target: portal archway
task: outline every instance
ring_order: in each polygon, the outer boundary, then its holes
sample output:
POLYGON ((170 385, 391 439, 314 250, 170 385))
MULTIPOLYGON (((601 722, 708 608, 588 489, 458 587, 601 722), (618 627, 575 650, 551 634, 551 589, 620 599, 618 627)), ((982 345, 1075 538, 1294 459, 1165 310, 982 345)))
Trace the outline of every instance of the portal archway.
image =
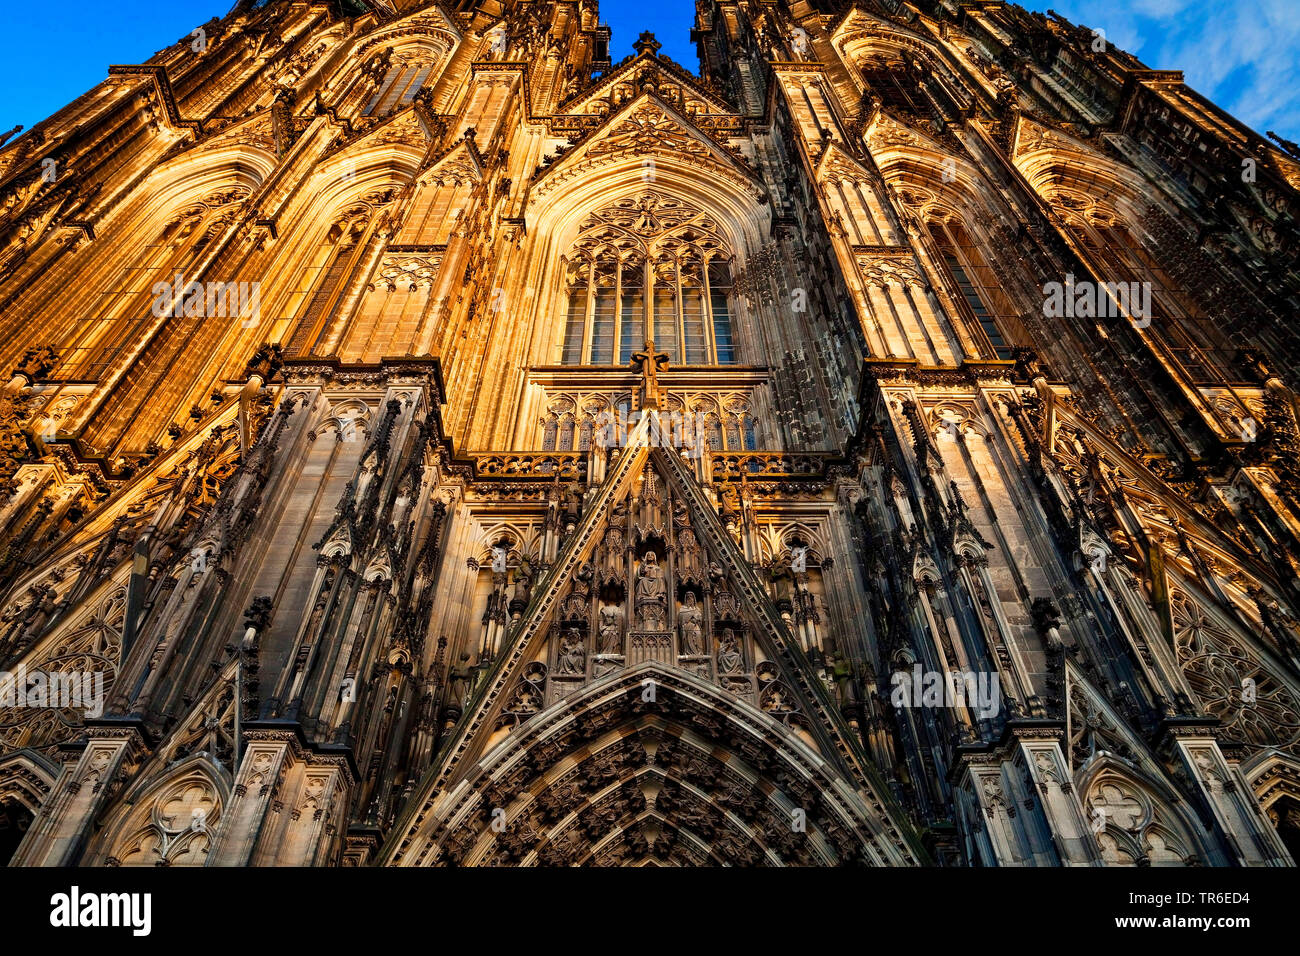
POLYGON ((919 860, 887 818, 884 806, 817 753, 801 734, 695 676, 648 661, 557 703, 514 730, 472 768, 468 776, 418 809, 413 833, 385 853, 386 862, 396 865, 905 865, 919 860))

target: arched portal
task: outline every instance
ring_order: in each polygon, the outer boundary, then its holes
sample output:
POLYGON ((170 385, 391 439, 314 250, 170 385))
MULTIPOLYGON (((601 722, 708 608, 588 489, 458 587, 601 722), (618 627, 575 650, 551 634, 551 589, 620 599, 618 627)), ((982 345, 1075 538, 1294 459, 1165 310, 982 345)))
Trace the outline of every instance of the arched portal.
POLYGON ((33 813, 17 800, 0 802, 0 866, 8 866, 33 819, 33 813))
POLYGON ((887 818, 884 805, 818 754, 802 735, 691 674, 649 662, 597 683, 539 713, 500 741, 463 779, 416 809, 383 856, 394 865, 897 865, 917 862, 918 854, 887 818))
POLYGON ((47 799, 58 776, 58 770, 43 754, 24 748, 7 754, 0 762, 0 868, 13 864, 18 850, 39 809, 47 799))

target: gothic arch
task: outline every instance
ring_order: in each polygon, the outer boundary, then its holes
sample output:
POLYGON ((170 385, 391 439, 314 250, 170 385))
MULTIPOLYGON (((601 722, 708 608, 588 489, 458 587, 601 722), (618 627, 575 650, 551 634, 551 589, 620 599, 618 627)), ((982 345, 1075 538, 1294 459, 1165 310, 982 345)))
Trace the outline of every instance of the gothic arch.
POLYGON ((1057 194, 1063 191, 1076 191, 1124 222, 1137 223, 1151 202, 1162 203, 1160 195, 1137 189, 1135 173, 1131 168, 1105 155, 1081 141, 1022 119, 1015 141, 1013 162, 1034 191, 1050 204, 1057 206, 1057 194))
MULTIPOLYGON (((763 246, 769 231, 771 208, 760 201, 765 194, 762 185, 731 156, 714 143, 697 138, 690 124, 652 96, 642 95, 608 121, 607 125, 533 179, 525 209, 528 233, 534 237, 525 286, 542 291, 534 300, 539 319, 534 361, 549 365, 564 338, 566 293, 563 256, 567 255, 589 215, 598 210, 651 192, 699 209, 716 225, 716 237, 732 255, 733 281, 743 262, 763 246), (648 122, 654 129, 635 125, 648 122)), ((757 344, 748 333, 745 306, 733 295, 736 343, 744 354, 754 354, 757 344)))
POLYGON ((566 251, 580 231, 582 220, 594 209, 629 198, 650 189, 700 207, 719 223, 723 239, 742 258, 758 250, 764 241, 772 211, 758 201, 759 185, 746 177, 715 174, 692 165, 669 151, 628 150, 610 155, 579 180, 566 180, 566 187, 532 192, 526 210, 530 231, 549 238, 556 253, 566 251), (645 165, 652 156, 654 166, 645 165))
POLYGON ((1085 814, 1093 821, 1104 864, 1110 865, 1136 865, 1177 866, 1212 863, 1218 858, 1214 848, 1204 843, 1203 829, 1188 817, 1182 807, 1184 802, 1165 786, 1146 777, 1119 758, 1099 755, 1077 774, 1075 784, 1085 814))
POLYGON ((51 791, 59 776, 59 768, 37 750, 21 749, 7 754, 0 759, 0 804, 19 804, 32 814, 37 812, 51 791))
POLYGON ((1295 861, 1300 861, 1300 760, 1291 754, 1275 748, 1259 753, 1241 764, 1241 770, 1262 810, 1273 825, 1295 861))
POLYGON ((448 32, 424 25, 401 29, 382 30, 365 39, 355 50, 355 55, 369 57, 389 53, 398 58, 423 55, 436 60, 446 56, 459 40, 448 32))
MULTIPOLYGON (((608 192, 594 191, 580 206, 576 203, 565 208, 548 210, 544 217, 539 217, 539 234, 547 236, 557 256, 567 255, 588 217, 596 211, 628 201, 634 202, 643 195, 650 194, 697 208, 717 226, 717 237, 731 254, 742 259, 762 243, 758 232, 763 214, 756 208, 744 211, 701 194, 701 184, 698 179, 689 186, 673 182, 671 177, 660 176, 650 184, 638 179, 608 192)), ((576 193, 588 191, 580 188, 564 193, 565 199, 573 199, 576 193)))
MULTIPOLYGON (((105 323, 84 321, 89 318, 105 318, 86 311, 98 309, 106 291, 111 292, 130 262, 147 265, 159 257, 148 250, 169 243, 173 246, 143 286, 147 291, 157 279, 170 281, 176 270, 190 268, 196 243, 217 241, 212 231, 229 218, 240 202, 255 191, 274 167, 275 159, 259 147, 235 146, 208 152, 190 151, 154 169, 132 192, 105 211, 95 225, 99 240, 64 253, 70 260, 31 283, 14 302, 32 328, 30 334, 55 345, 61 353, 56 375, 67 375, 84 356, 67 354, 71 348, 95 348, 80 342, 105 323), (79 301, 69 313, 70 302, 59 294, 72 270, 83 287, 102 291, 91 306, 79 301), (188 212, 193 223, 182 239, 169 234, 169 228, 188 212), (131 237, 129 242, 113 242, 115 237, 131 237), (70 339, 68 329, 78 334, 70 339)), ((139 326, 119 347, 126 350, 143 348, 145 333, 160 321, 154 317, 138 321, 132 310, 114 310, 122 313, 113 323, 115 328, 139 326)), ((21 348, 20 337, 14 336, 0 348, 0 364, 12 365, 21 348)), ((65 426, 71 432, 97 405, 84 401, 65 426)))
POLYGON ((802 520, 797 520, 773 528, 774 544, 774 555, 786 559, 790 558, 793 547, 802 546, 807 548, 806 558, 810 564, 820 566, 822 560, 830 554, 830 546, 826 538, 826 527, 820 522, 814 523, 802 520))
POLYGON ((451 51, 462 40, 453 20, 447 17, 440 8, 436 7, 429 11, 421 11, 410 18, 398 21, 375 30, 360 43, 355 51, 357 55, 369 54, 386 48, 397 49, 416 48, 436 50, 444 54, 451 51), (441 22, 434 23, 434 12, 441 22))
POLYGON ((349 68, 336 70, 330 80, 353 81, 346 95, 351 105, 364 114, 379 115, 403 108, 412 101, 416 93, 438 79, 449 57, 461 43, 460 30, 442 10, 435 7, 375 29, 359 41, 345 62, 349 68), (354 68, 357 61, 365 63, 360 72, 354 68), (356 98, 359 91, 365 91, 362 99, 356 98), (365 78, 371 81, 368 87, 364 82, 365 78))
POLYGON ((924 73, 935 77, 944 96, 954 105, 969 97, 969 93, 947 65, 944 56, 929 41, 891 25, 891 31, 888 36, 873 29, 848 29, 833 38, 832 43, 859 89, 871 89, 864 64, 874 61, 882 62, 901 74, 907 65, 916 64, 924 73))
POLYGON ((973 434, 987 441, 989 434, 988 426, 982 421, 979 410, 969 403, 953 400, 943 400, 927 409, 931 420, 930 436, 936 439, 945 434, 953 435, 955 431, 965 434, 973 434))
POLYGON ((256 145, 233 143, 218 149, 198 152, 187 151, 160 165, 152 171, 143 184, 131 211, 142 210, 160 218, 189 202, 215 191, 241 187, 250 193, 254 192, 274 170, 280 160, 273 153, 256 145))
POLYGON ((916 860, 893 839, 883 807, 857 789, 797 736, 763 713, 690 674, 646 663, 596 682, 531 717, 503 737, 469 772, 469 776, 412 813, 396 831, 383 857, 392 865, 508 865, 607 864, 616 862, 725 865, 900 864, 916 860), (654 702, 643 699, 649 687, 654 687, 654 702))
MULTIPOLYGON (((67 380, 99 379, 101 387, 66 417, 65 430, 75 433, 82 426, 81 440, 114 456, 124 447, 135 453, 160 440, 167 425, 164 408, 180 401, 189 384, 183 380, 209 362, 204 346, 223 333, 226 323, 196 324, 190 299, 183 314, 172 314, 183 293, 171 287, 179 274, 192 284, 199 280, 245 212, 247 199, 256 193, 275 164, 274 156, 258 146, 233 143, 213 149, 189 150, 158 167, 96 225, 107 241, 95 242, 78 270, 78 280, 97 293, 73 315, 81 321, 64 324, 50 337, 60 355, 55 376, 67 380)), ((70 317, 34 302, 31 310, 56 320, 70 317)), ((247 279, 226 273, 220 280, 233 284, 247 279)), ((240 286, 239 302, 247 302, 247 286, 240 286)))
MULTIPOLYGON (((1170 252, 1169 236, 1160 236, 1159 222, 1171 222, 1179 213, 1160 190, 1139 190, 1134 169, 1099 152, 1088 145, 1023 119, 1018 135, 1014 162, 1034 191, 1059 215, 1074 246, 1102 282, 1144 282, 1147 303, 1166 333, 1152 344, 1164 359, 1195 381, 1211 378, 1209 367, 1223 363, 1222 355, 1240 346, 1224 332, 1224 317, 1194 300, 1186 270, 1170 252)), ((1193 231, 1181 230, 1184 241, 1200 245, 1193 231)))
POLYGON ((986 176, 966 157, 897 124, 874 126, 870 139, 883 176, 894 189, 910 231, 920 240, 924 267, 936 280, 932 287, 954 322, 963 326, 981 353, 1006 360, 1014 345, 1035 345, 1022 318, 1042 309, 1041 289, 996 253, 1011 241, 1010 222, 986 176))
MULTIPOLYGON (((339 210, 374 192, 403 187, 415 178, 427 148, 421 133, 418 142, 387 141, 378 132, 362 138, 322 160, 314 172, 313 181, 317 188, 299 202, 300 210, 312 210, 313 218, 321 216, 320 209, 339 210)), ((388 124, 395 134, 402 128, 394 121, 388 124)))
POLYGON ((395 148, 386 152, 377 143, 372 147, 334 156, 316 176, 316 189, 308 191, 283 218, 301 223, 292 235, 277 243, 265 273, 282 276, 276 285, 280 292, 262 307, 277 318, 270 338, 283 344, 288 355, 309 354, 318 348, 337 349, 356 307, 342 310, 339 297, 356 270, 370 267, 366 254, 380 232, 392 229, 389 210, 414 173, 417 165, 410 149, 395 148))
POLYGON ((363 442, 368 440, 373 431, 372 410, 365 402, 358 400, 344 400, 331 407, 327 415, 314 430, 317 436, 334 432, 341 440, 363 442))
POLYGON ((712 185, 756 199, 766 195, 766 188, 740 153, 701 131, 692 120, 650 90, 624 101, 586 141, 573 150, 560 149, 564 155, 557 163, 549 161, 534 179, 530 204, 559 191, 576 179, 596 183, 607 190, 630 172, 643 182, 654 181, 665 171, 690 181, 717 180, 712 185))
POLYGON ((900 197, 907 206, 923 218, 957 218, 962 220, 987 219, 995 214, 997 205, 982 172, 965 157, 937 148, 931 150, 919 145, 910 148, 894 147, 881 153, 880 164, 882 175, 900 190, 900 197))
POLYGON ((21 750, 0 759, 0 867, 8 866, 15 856, 25 836, 58 778, 59 771, 35 751, 21 750))
POLYGON ((564 365, 607 364, 626 365, 650 336, 674 365, 733 364, 736 358, 733 322, 736 259, 715 218, 698 206, 649 187, 636 195, 597 207, 582 219, 579 234, 561 259, 566 306, 561 360, 564 365), (653 312, 652 332, 644 321, 653 312))
POLYGON ((477 552, 475 558, 482 569, 490 569, 493 557, 492 548, 503 543, 507 548, 507 561, 512 567, 528 555, 536 556, 539 545, 538 530, 534 523, 497 522, 489 525, 481 525, 475 535, 477 552))
POLYGON ((115 816, 104 828, 104 835, 87 854, 86 865, 129 866, 202 866, 212 848, 223 810, 230 800, 229 774, 204 751, 182 761, 157 778, 142 778, 121 797, 115 816))
POLYGON ((831 44, 847 65, 854 59, 870 53, 886 53, 901 57, 904 52, 926 59, 936 66, 942 59, 942 54, 929 39, 899 23, 884 21, 859 10, 843 20, 831 36, 831 44))
MULTIPOLYGON (((105 699, 109 698, 120 663, 122 632, 126 611, 125 565, 114 577, 103 582, 91 598, 83 602, 75 613, 60 621, 14 664, 23 666, 29 673, 101 675, 105 699)), ((0 707, 0 747, 44 749, 51 752, 74 729, 82 726, 85 708, 0 707)))

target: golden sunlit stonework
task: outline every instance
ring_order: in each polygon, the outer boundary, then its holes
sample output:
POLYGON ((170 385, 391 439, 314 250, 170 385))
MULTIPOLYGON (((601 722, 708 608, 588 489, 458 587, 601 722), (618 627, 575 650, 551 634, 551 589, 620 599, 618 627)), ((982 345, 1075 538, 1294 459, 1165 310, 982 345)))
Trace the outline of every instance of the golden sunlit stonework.
POLYGON ((992 0, 698 0, 699 76, 669 60, 648 32, 615 64, 594 0, 243 2, 141 65, 116 67, 91 91, 0 151, 0 860, 37 866, 820 865, 1291 866, 1300 852, 1300 442, 1297 435, 1300 171, 1295 143, 1258 136, 1188 89, 1177 72, 1150 70, 1088 29, 992 0))

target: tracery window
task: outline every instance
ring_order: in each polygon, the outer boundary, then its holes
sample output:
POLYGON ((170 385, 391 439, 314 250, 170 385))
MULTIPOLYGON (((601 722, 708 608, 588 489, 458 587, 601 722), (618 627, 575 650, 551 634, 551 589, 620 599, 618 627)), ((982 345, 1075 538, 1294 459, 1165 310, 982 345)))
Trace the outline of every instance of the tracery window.
POLYGON ((399 108, 409 105, 428 79, 433 67, 433 57, 426 55, 407 56, 390 68, 383 81, 364 109, 364 115, 382 115, 399 108))
MULTIPOLYGON (((629 429, 635 425, 630 396, 625 393, 613 396, 568 393, 549 399, 539 423, 541 427, 541 447, 543 451, 589 451, 600 434, 606 440, 621 440, 614 437, 621 433, 625 438, 629 429)), ((759 447, 758 424, 747 399, 733 396, 721 406, 710 397, 697 398, 686 404, 677 396, 669 394, 665 427, 667 431, 684 438, 689 445, 701 440, 710 451, 753 451, 759 447)))
POLYGON ((732 288, 731 261, 713 221, 700 210, 678 200, 651 192, 613 204, 585 219, 566 263, 567 310, 561 353, 562 364, 627 364, 652 336, 657 350, 667 353, 673 365, 734 364, 737 356, 729 299, 732 288))
POLYGON ((169 309, 171 302, 159 301, 158 282, 170 289, 177 273, 190 282, 195 278, 188 271, 228 228, 247 190, 238 187, 216 192, 173 213, 159 232, 130 248, 127 261, 119 261, 98 291, 92 305, 86 311, 86 320, 72 326, 69 337, 60 344, 61 363, 54 377, 69 379, 96 379, 106 373, 124 352, 134 346, 156 320, 154 308, 169 309))
POLYGON ((940 260, 945 268, 952 288, 958 295, 960 305, 977 326, 998 359, 1012 358, 1012 340, 1019 325, 1014 305, 1003 291, 997 277, 960 222, 954 221, 932 220, 927 227, 938 249, 940 260))
MULTIPOLYGON (((286 349, 290 355, 307 355, 326 335, 327 319, 336 313, 336 307, 364 253, 379 197, 373 196, 349 207, 335 221, 322 239, 312 251, 293 282, 283 314, 293 317, 293 331, 286 349)), ((277 322, 276 334, 281 336, 289 322, 277 322)))
POLYGON ((930 103, 922 91, 915 66, 901 58, 889 59, 881 53, 862 58, 858 65, 869 92, 880 97, 883 107, 894 111, 921 116, 930 116, 933 111, 930 103))
POLYGON ((1235 350, 1187 293, 1136 238, 1127 226, 1101 212, 1078 208, 1085 204, 1066 194, 1056 197, 1057 204, 1067 207, 1066 221, 1101 272, 1102 282, 1149 282, 1151 286, 1151 319, 1160 329, 1162 342, 1170 355, 1194 382, 1215 381, 1211 366, 1230 367, 1235 350))

